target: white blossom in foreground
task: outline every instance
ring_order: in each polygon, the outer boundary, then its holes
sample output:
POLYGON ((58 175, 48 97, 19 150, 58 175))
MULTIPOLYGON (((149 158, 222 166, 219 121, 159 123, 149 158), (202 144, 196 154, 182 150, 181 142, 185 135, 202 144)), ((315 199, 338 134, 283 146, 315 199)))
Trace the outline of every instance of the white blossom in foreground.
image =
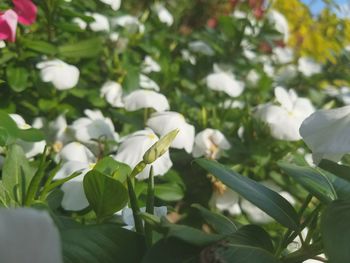
POLYGON ((160 21, 161 22, 167 25, 167 26, 171 26, 173 24, 174 20, 174 19, 172 15, 162 4, 158 3, 154 5, 154 9, 157 14, 160 21))
POLYGON ((73 23, 75 23, 81 30, 85 30, 87 27, 87 22, 86 22, 82 19, 78 17, 77 17, 73 19, 73 23))
POLYGON ((229 188, 226 188, 224 192, 222 194, 218 191, 214 191, 212 196, 210 200, 210 205, 215 208, 222 212, 227 211, 230 215, 234 216, 239 215, 241 214, 241 210, 239 204, 239 195, 235 192, 229 188))
POLYGON ((300 125, 308 116, 314 112, 314 108, 309 99, 305 98, 299 98, 293 89, 288 91, 281 87, 275 87, 275 96, 277 101, 280 105, 267 104, 259 106, 255 115, 262 121, 266 123, 269 127, 271 131, 271 134, 274 138, 282 140, 293 141, 301 139, 299 132, 300 125))
POLYGON ((100 91, 101 98, 102 97, 104 97, 109 104, 114 107, 124 107, 124 104, 122 100, 122 92, 123 94, 122 86, 118 83, 114 81, 108 81, 104 83, 100 91))
POLYGON ((288 23, 285 17, 279 12, 275 10, 270 10, 267 15, 268 19, 274 26, 276 30, 282 34, 284 38, 284 42, 288 42, 287 41, 289 37, 289 28, 288 23))
POLYGON ((147 126, 154 130, 158 135, 163 136, 175 129, 179 129, 179 133, 174 140, 171 145, 171 147, 179 149, 185 149, 186 153, 191 153, 193 148, 195 133, 195 127, 187 123, 183 115, 176 112, 168 111, 166 112, 154 113, 147 122, 147 126))
POLYGON ((319 110, 314 113, 303 122, 300 128, 300 133, 303 139, 312 152, 315 163, 317 163, 322 159, 328 159, 334 161, 339 161, 342 157, 344 155, 350 152, 350 106, 343 107, 329 110, 319 110))
POLYGON ((149 90, 143 90, 139 89, 141 90, 136 90, 132 92, 124 98, 125 108, 128 111, 135 111, 144 108, 152 108, 158 112, 169 110, 170 107, 167 98, 162 94, 149 90))
POLYGON ((298 69, 304 76, 309 77, 315 74, 317 74, 321 72, 322 68, 322 66, 310 58, 305 57, 301 57, 298 61, 298 69))
MULTIPOLYGON (((22 148, 27 158, 32 158, 39 154, 43 153, 46 144, 45 140, 40 141, 36 142, 27 142, 22 140, 18 140, 17 142, 22 148)), ((26 123, 24 119, 20 115, 16 114, 10 114, 10 116, 16 123, 19 129, 23 129, 23 130, 27 129, 32 128, 32 126, 26 123)))
POLYGON ((194 41, 189 43, 189 47, 190 51, 201 54, 208 56, 213 56, 215 53, 213 49, 206 43, 202 41, 198 40, 199 41, 194 41))
MULTIPOLYGON (((122 210, 122 219, 125 224, 126 224, 125 228, 130 230, 134 230, 135 228, 135 223, 133 215, 133 212, 131 208, 130 208, 127 207, 122 210)), ((160 218, 163 217, 165 217, 167 214, 167 208, 166 206, 162 206, 160 207, 154 207, 154 215, 160 218)), ((141 207, 140 210, 141 212, 145 212, 146 210, 146 208, 145 207, 141 207)))
POLYGON ((84 112, 87 117, 83 117, 78 119, 71 124, 71 129, 73 130, 75 137, 78 141, 85 142, 90 142, 94 139, 96 140, 101 139, 105 139, 110 140, 117 141, 119 137, 115 130, 114 126, 110 118, 104 117, 100 110, 92 110, 86 109, 84 112))
POLYGON ((110 6, 111 6, 111 8, 115 11, 120 9, 121 4, 121 0, 99 0, 102 2, 110 6))
POLYGON ((112 20, 112 24, 113 26, 117 26, 125 28, 130 34, 141 33, 141 34, 144 33, 145 28, 143 24, 139 22, 138 18, 130 15, 123 15, 112 20))
POLYGON ((243 91, 245 87, 244 83, 240 81, 237 80, 234 75, 230 72, 223 71, 218 67, 214 64, 214 73, 209 74, 206 78, 206 84, 210 89, 218 91, 222 91, 232 97, 236 97, 240 96, 243 91))
POLYGON ((155 91, 159 91, 160 89, 157 83, 151 79, 147 76, 143 74, 140 74, 140 77, 139 84, 141 88, 155 90, 155 91))
POLYGON ((1 262, 12 263, 27 263, 31 262, 40 263, 62 263, 61 245, 59 232, 53 221, 47 212, 28 208, 6 209, 2 208, 0 211, 0 246, 1 262))
POLYGON ((147 74, 153 72, 159 72, 161 71, 161 67, 160 66, 152 57, 148 56, 147 55, 144 59, 142 66, 142 72, 147 74))
POLYGON ((86 198, 83 185, 83 179, 87 172, 88 172, 95 166, 96 158, 88 148, 81 144, 77 142, 73 142, 66 145, 59 154, 59 160, 63 161, 63 164, 61 168, 57 173, 53 179, 57 180, 66 178, 76 172, 80 172, 80 175, 68 181, 61 186, 61 189, 64 193, 61 205, 65 210, 74 211, 79 211, 85 208, 89 205, 88 201, 86 198))
POLYGON ((78 68, 72 65, 70 65, 58 59, 54 59, 52 60, 48 60, 37 64, 37 68, 41 70, 40 74, 43 82, 51 82, 57 90, 63 90, 70 89, 76 86, 78 82, 80 73, 78 68))
POLYGON ((86 15, 91 16, 94 20, 93 22, 89 23, 89 26, 91 30, 95 32, 104 31, 110 31, 110 27, 109 22, 107 17, 101 14, 95 13, 86 13, 86 15))
POLYGON ((198 133, 195 138, 194 145, 192 153, 193 157, 197 158, 201 156, 204 156, 211 159, 218 159, 222 150, 227 150, 231 148, 231 146, 224 135, 218 130, 208 128, 198 133))
MULTIPOLYGON (((133 169, 139 162, 143 160, 143 156, 148 149, 159 139, 155 133, 149 129, 138 131, 124 138, 114 158, 118 161, 128 164, 133 169)), ((150 165, 147 165, 141 173, 135 177, 140 180, 147 179, 149 175, 151 165, 154 167, 153 168, 154 176, 163 175, 171 168, 172 164, 169 155, 168 151, 160 157, 150 165)))

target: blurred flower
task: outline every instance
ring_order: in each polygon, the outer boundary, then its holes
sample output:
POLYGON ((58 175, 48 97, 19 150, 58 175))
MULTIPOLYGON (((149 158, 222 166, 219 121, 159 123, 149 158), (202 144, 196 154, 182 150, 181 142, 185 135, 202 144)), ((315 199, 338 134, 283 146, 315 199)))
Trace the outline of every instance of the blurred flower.
MULTIPOLYGON (((133 214, 133 212, 131 208, 125 207, 122 211, 122 218, 123 222, 127 225, 124 228, 131 230, 134 230, 135 228, 135 224, 133 214)), ((164 217, 167 215, 167 208, 166 206, 162 206, 160 207, 154 207, 154 212, 153 214, 159 218, 164 217)), ((139 209, 141 212, 145 212, 147 208, 143 207, 139 209)))
POLYGON ((282 84, 286 83, 297 76, 297 69, 295 65, 289 64, 291 65, 286 65, 279 68, 275 74, 274 77, 274 81, 278 84, 282 84))
POLYGON ((114 126, 110 118, 104 117, 100 110, 92 110, 86 109, 84 112, 87 117, 83 117, 75 120, 71 126, 71 128, 74 132, 75 138, 79 141, 87 143, 91 143, 94 138, 96 140, 103 139, 114 141, 117 141, 119 137, 115 130, 114 126))
POLYGON ((173 16, 172 15, 162 4, 158 3, 157 2, 154 6, 154 9, 158 16, 159 20, 163 23, 164 23, 168 26, 171 26, 173 24, 174 20, 173 16))
POLYGON ((59 232, 52 219, 46 211, 29 208, 9 208, 11 209, 0 208, 0 245, 1 261, 7 263, 24 262, 47 263, 62 263, 61 244, 59 232))
POLYGON ((273 47, 273 52, 274 58, 278 64, 284 64, 292 62, 292 61, 294 57, 294 53, 292 49, 287 47, 283 48, 279 47, 275 47, 274 49, 273 47))
POLYGON ((275 29, 283 35, 284 42, 287 42, 289 37, 289 28, 288 23, 286 19, 282 14, 275 10, 270 10, 267 15, 268 20, 274 25, 275 29))
POLYGON ((151 79, 147 76, 143 74, 140 74, 140 80, 139 84, 141 88, 147 89, 151 89, 157 91, 161 90, 160 89, 157 83, 151 79))
POLYGON ((275 105, 271 104, 267 104, 259 106, 257 110, 256 115, 259 119, 268 124, 270 128, 272 136, 278 139, 282 140, 293 141, 301 139, 301 137, 299 133, 299 129, 304 119, 314 112, 314 108, 309 99, 305 98, 299 98, 293 89, 288 91, 281 87, 275 87, 275 95, 276 99, 280 104, 280 106, 275 105))
POLYGON ((159 72, 161 71, 161 67, 160 66, 152 57, 148 56, 147 55, 144 59, 142 66, 142 72, 147 74, 153 72, 159 72))
POLYGON ((350 88, 345 86, 343 87, 337 88, 331 87, 325 90, 325 93, 330 96, 335 97, 339 100, 344 104, 346 105, 350 105, 350 88))
MULTIPOLYGON (((133 169, 139 162, 143 160, 143 156, 148 149, 155 143, 160 139, 154 133, 151 129, 146 129, 131 134, 122 139, 122 142, 114 158, 118 161, 123 162, 127 164, 133 169)), ((171 168, 172 164, 169 155, 168 151, 165 153, 150 165, 146 165, 145 169, 135 177, 140 180, 148 179, 151 165, 153 166, 153 171, 155 176, 159 175, 163 175, 171 168)))
POLYGON ((300 128, 300 133, 307 146, 311 149, 315 163, 319 163, 323 159, 327 159, 338 162, 342 157, 342 156, 350 152, 350 136, 349 138, 350 130, 350 106, 343 107, 329 110, 319 110, 315 112, 303 122, 300 128))
POLYGON ((86 198, 83 185, 83 180, 85 175, 93 168, 96 161, 96 157, 92 153, 87 147, 77 142, 72 142, 64 146, 59 155, 59 160, 63 161, 63 165, 57 173, 54 178, 56 180, 64 179, 76 172, 80 172, 81 174, 66 182, 60 187, 64 194, 61 205, 65 210, 74 211, 79 211, 85 208, 89 205, 88 201, 86 198))
POLYGON ((209 202, 210 206, 214 207, 220 211, 222 212, 226 211, 232 216, 240 215, 241 211, 239 203, 239 195, 235 192, 229 188, 225 188, 227 189, 222 193, 218 192, 219 191, 214 191, 212 196, 209 202))
POLYGON ((86 22, 82 19, 78 17, 77 17, 73 19, 73 23, 75 23, 81 30, 85 30, 87 26, 87 22, 86 22))
POLYGON ((114 81, 108 81, 104 83, 100 91, 101 98, 102 97, 104 97, 108 103, 114 107, 124 107, 124 104, 122 100, 122 86, 118 83, 114 81))
MULTIPOLYGON (((36 142, 27 142, 19 139, 18 141, 17 139, 17 143, 22 147, 26 157, 28 158, 32 158, 39 154, 43 153, 46 144, 45 140, 40 141, 36 142)), ((16 123, 19 129, 27 129, 32 128, 32 126, 26 123, 22 116, 21 116, 17 114, 10 114, 10 116, 16 123)))
POLYGON ((227 94, 232 97, 238 97, 243 91, 245 87, 244 83, 240 81, 237 80, 234 75, 230 72, 223 71, 218 67, 214 64, 214 73, 209 74, 206 78, 206 83, 209 88, 213 90, 219 91, 223 91, 227 94))
POLYGON ((37 68, 41 70, 40 74, 43 82, 52 82, 52 83, 56 89, 61 90, 71 89, 71 88, 75 87, 78 82, 80 73, 78 68, 72 65, 66 63, 61 60, 57 59, 52 59, 54 60, 49 60, 41 62, 37 64, 37 68))
POLYGON ((166 112, 153 113, 149 119, 146 124, 151 128, 158 134, 161 136, 163 136, 175 129, 179 129, 179 133, 171 145, 171 147, 179 149, 185 149, 187 153, 191 153, 193 148, 195 132, 194 126, 187 123, 183 115, 176 112, 168 111, 166 112))
POLYGON ((120 9, 121 4, 121 0, 99 0, 102 2, 106 4, 111 6, 111 8, 115 11, 119 9, 120 9))
POLYGON ((260 76, 256 70, 253 69, 249 71, 246 77, 247 82, 251 85, 254 86, 256 86, 259 80, 260 80, 260 76))
POLYGON ((94 20, 94 22, 89 23, 89 26, 91 30, 95 32, 104 31, 110 31, 110 27, 109 22, 107 17, 101 14, 95 13, 91 13, 87 12, 86 15, 91 16, 94 20))
POLYGON ((48 135, 49 139, 53 144, 52 146, 54 151, 57 153, 60 152, 65 143, 72 140, 73 138, 73 134, 71 134, 71 132, 68 128, 67 122, 65 116, 63 115, 59 115, 55 120, 51 121, 48 125, 48 135))
POLYGON ((307 77, 309 77, 315 74, 316 74, 320 73, 322 69, 321 65, 316 62, 310 58, 302 57, 298 59, 298 69, 301 73, 307 77))
POLYGON ((189 50, 186 49, 182 49, 181 52, 182 58, 186 61, 190 62, 193 66, 194 65, 196 64, 196 60, 195 56, 191 54, 189 50))
POLYGON ((35 4, 30 0, 13 0, 14 7, 14 11, 17 13, 18 17, 18 22, 24 25, 29 25, 33 24, 36 20, 37 12, 37 8, 35 4))
POLYGON ((149 90, 143 90, 139 89, 141 90, 136 90, 124 97, 125 109, 128 111, 135 111, 144 108, 152 108, 158 112, 169 110, 170 107, 167 98, 162 94, 149 90))
POLYGON ((14 43, 16 36, 17 21, 18 17, 17 14, 12 10, 8 10, 3 13, 0 13, 0 40, 7 40, 14 43))
MULTIPOLYGON (((5 42, 0 40, 0 49, 3 48, 7 47, 6 46, 6 43, 5 42)), ((1 34, 1 33, 0 32, 0 34, 1 34)), ((0 38, 1 38, 1 37, 0 36, 0 38)))
POLYGON ((218 130, 208 128, 198 133, 195 138, 194 145, 192 153, 193 157, 197 158, 201 156, 204 156, 211 159, 218 159, 222 150, 227 150, 231 148, 231 146, 224 135, 218 130))
POLYGON ((114 26, 118 26, 123 27, 127 30, 129 34, 142 33, 140 34, 144 33, 145 28, 143 24, 139 22, 138 18, 130 15, 123 15, 112 20, 112 25, 114 26))
POLYGON ((189 43, 189 49, 193 52, 201 54, 208 56, 213 56, 215 53, 213 49, 206 43, 202 41, 198 40, 199 41, 193 41, 189 43))

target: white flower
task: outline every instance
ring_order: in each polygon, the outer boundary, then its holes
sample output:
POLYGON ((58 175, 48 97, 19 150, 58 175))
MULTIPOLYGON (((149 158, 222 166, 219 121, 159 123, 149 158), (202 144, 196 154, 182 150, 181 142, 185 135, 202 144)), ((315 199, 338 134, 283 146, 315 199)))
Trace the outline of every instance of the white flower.
POLYGON ((303 122, 300 128, 300 133, 303 139, 312 152, 315 163, 317 163, 322 159, 328 159, 334 161, 339 161, 342 157, 344 155, 350 152, 350 106, 343 107, 329 110, 319 110, 314 113, 303 122))
POLYGON ((135 90, 128 95, 124 98, 125 108, 128 111, 135 111, 144 108, 152 108, 158 112, 169 110, 170 107, 167 98, 162 94, 149 90, 135 90))
MULTIPOLYGON (((133 212, 131 208, 130 208, 127 207, 122 210, 122 219, 123 221, 126 225, 126 229, 132 230, 135 228, 135 224, 133 214, 133 212)), ((167 214, 167 208, 166 206, 162 206, 160 207, 154 207, 154 215, 160 218, 163 217, 165 217, 167 214)), ((139 209, 141 212, 145 212, 147 208, 143 207, 139 209)))
POLYGON ((193 52, 201 54, 208 56, 213 56, 215 53, 213 49, 206 43, 202 41, 198 40, 199 41, 193 41, 189 43, 189 49, 193 52))
POLYGON ((224 135, 218 130, 208 128, 196 134, 192 155, 196 158, 202 156, 213 159, 218 159, 222 150, 227 150, 231 148, 231 146, 224 135))
POLYGON ((140 74, 140 80, 139 84, 141 88, 148 89, 152 89, 156 91, 159 91, 160 89, 157 83, 151 79, 147 76, 143 74, 140 74))
POLYGON ((292 49, 287 47, 283 48, 279 47, 275 47, 273 50, 274 59, 275 59, 277 63, 282 64, 290 63, 293 59, 294 55, 294 53, 292 49))
POLYGON ((110 6, 111 6, 111 8, 115 11, 119 9, 120 9, 121 4, 121 0, 99 0, 102 2, 110 6))
POLYGON ((161 71, 161 67, 160 66, 152 57, 148 56, 147 55, 144 59, 142 66, 142 72, 147 74, 153 72, 159 72, 161 71))
POLYGON ((181 55, 184 60, 189 62, 193 65, 197 64, 196 63, 196 57, 190 53, 190 51, 186 49, 182 49, 181 51, 181 55))
POLYGON ((252 85, 253 86, 257 85, 258 81, 260 80, 260 76, 256 70, 253 69, 249 71, 246 78, 248 83, 252 85))
MULTIPOLYGON (((36 142, 27 142, 22 140, 18 140, 17 142, 22 148, 27 158, 32 158, 39 154, 43 153, 46 144, 45 140, 40 141, 36 142)), ((10 114, 10 116, 16 123, 19 129, 28 129, 32 127, 31 125, 27 124, 23 118, 20 115, 16 114, 10 114)))
POLYGON ((304 119, 314 112, 314 108, 309 99, 305 98, 299 98, 293 89, 288 92, 282 87, 276 87, 275 90, 275 95, 276 99, 280 104, 280 106, 270 104, 266 104, 258 107, 256 114, 257 117, 264 122, 267 123, 270 128, 272 136, 278 139, 282 140, 293 141, 301 139, 301 137, 299 133, 299 129, 304 119))
POLYGON ((326 94, 331 95, 329 96, 335 97, 342 102, 342 103, 346 105, 350 105, 350 88, 345 86, 339 88, 331 87, 326 90, 326 94))
POLYGON ((174 20, 174 19, 171 13, 161 4, 158 3, 154 5, 154 9, 157 14, 160 21, 161 22, 166 24, 167 26, 171 26, 173 24, 174 20))
POLYGON ((73 23, 75 23, 81 30, 85 30, 87 26, 87 23, 82 19, 78 17, 77 17, 73 19, 73 23))
POLYGON ((3 48, 5 48, 6 47, 6 43, 4 41, 0 40, 0 49, 3 48))
POLYGON ((315 74, 316 74, 320 73, 322 69, 321 65, 316 62, 310 58, 305 57, 301 57, 298 61, 298 69, 301 73, 307 77, 309 77, 315 74))
POLYGON ((281 33, 284 37, 284 42, 287 42, 289 37, 289 28, 288 23, 286 19, 282 14, 275 10, 270 10, 270 11, 267 16, 269 21, 273 24, 276 30, 281 33))
POLYGON ((295 65, 293 65, 289 64, 291 65, 286 65, 279 68, 273 77, 276 83, 285 83, 297 76, 297 69, 295 65))
POLYGON ((219 107, 221 107, 225 109, 243 109, 245 105, 246 104, 242 101, 235 100, 229 99, 219 104, 219 107))
POLYGON ((91 142, 92 139, 104 139, 116 141, 118 140, 118 135, 115 131, 114 126, 110 118, 107 118, 102 115, 101 111, 97 110, 94 111, 86 109, 84 112, 87 117, 83 117, 78 119, 70 126, 73 131, 76 139, 82 142, 91 142))
POLYGON ((95 13, 91 13, 87 12, 86 15, 91 16, 94 20, 94 22, 91 22, 89 25, 90 29, 95 32, 104 31, 110 31, 110 27, 109 22, 107 17, 101 14, 95 13))
MULTIPOLYGON (((143 160, 143 156, 148 149, 156 142, 158 141, 158 138, 151 129, 144 130, 138 131, 124 138, 123 139, 117 153, 114 158, 118 161, 128 164, 133 169, 139 162, 143 160)), ((171 168, 172 164, 169 155, 168 151, 160 157, 154 162, 150 165, 147 165, 141 173, 135 177, 140 180, 146 179, 149 177, 150 167, 152 164, 155 177, 156 175, 163 175, 171 168)))
POLYGON ((41 263, 62 263, 61 245, 59 232, 52 219, 46 211, 41 211, 29 208, 24 208, 10 209, 0 208, 0 246, 1 262, 8 263, 30 262, 41 263))
POLYGON ((122 86, 118 83, 114 81, 108 81, 104 83, 100 91, 101 98, 102 97, 104 97, 109 104, 114 107, 124 107, 124 105, 122 99, 122 86))
POLYGON ((72 135, 69 131, 66 119, 64 115, 59 115, 55 120, 49 123, 48 127, 49 133, 48 131, 49 139, 54 143, 53 147, 56 152, 59 152, 65 143, 72 140, 72 135))
POLYGON ((214 66, 214 73, 209 74, 206 78, 206 84, 210 89, 218 91, 222 91, 232 97, 236 97, 240 96, 243 91, 245 87, 244 83, 240 81, 237 80, 234 75, 230 72, 223 71, 215 65, 214 66))
POLYGON ((87 172, 89 172, 93 167, 96 161, 96 158, 88 148, 81 144, 77 142, 73 142, 66 145, 59 154, 59 159, 63 161, 63 165, 57 173, 54 178, 57 180, 67 178, 75 172, 81 172, 81 174, 65 183, 60 187, 64 194, 61 205, 65 210, 74 211, 79 211, 85 208, 89 205, 88 201, 86 198, 83 185, 83 179, 87 172))
POLYGON ((121 38, 120 37, 119 33, 115 32, 111 32, 109 35, 109 39, 113 42, 119 42, 117 41, 121 38))
POLYGON ((113 26, 117 26, 124 27, 130 34, 141 33, 141 34, 144 32, 145 28, 143 24, 139 22, 138 18, 130 15, 123 15, 112 20, 112 24, 113 26))
POLYGON ((57 90, 64 90, 69 89, 75 87, 78 82, 80 73, 78 68, 72 65, 70 65, 58 59, 54 59, 52 60, 45 61, 37 64, 37 68, 41 70, 40 74, 43 82, 51 82, 57 90))
POLYGON ((222 193, 217 192, 219 191, 214 191, 209 203, 213 207, 214 207, 220 211, 228 211, 230 215, 234 216, 239 215, 241 214, 241 210, 239 204, 239 195, 235 192, 229 188, 225 188, 227 189, 222 193))
POLYGON ((151 128, 157 133, 162 136, 166 135, 166 134, 175 129, 179 129, 179 133, 174 140, 171 145, 171 147, 179 149, 185 149, 187 153, 191 153, 193 148, 195 132, 194 126, 187 123, 184 117, 180 114, 176 112, 169 111, 167 112, 153 113, 150 118, 147 122, 147 126, 151 128))

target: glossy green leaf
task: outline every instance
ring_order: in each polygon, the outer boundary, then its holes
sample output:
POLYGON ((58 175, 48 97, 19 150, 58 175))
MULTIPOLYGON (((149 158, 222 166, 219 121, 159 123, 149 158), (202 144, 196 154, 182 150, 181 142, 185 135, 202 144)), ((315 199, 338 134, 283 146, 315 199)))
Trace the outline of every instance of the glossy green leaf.
POLYGON ((160 199, 166 201, 176 201, 181 200, 184 196, 184 191, 182 187, 178 184, 172 183, 165 183, 163 184, 159 184, 155 185, 155 196, 160 199))
POLYGON ((350 200, 338 200, 333 202, 327 207, 322 216, 321 221, 321 229, 323 242, 325 251, 328 258, 329 262, 342 263, 346 263, 350 262, 350 252, 349 248, 350 238, 350 230, 349 226, 350 218, 350 200))
POLYGON ((26 89, 27 87, 27 81, 29 76, 28 71, 27 69, 19 67, 8 67, 6 70, 7 81, 12 90, 16 92, 20 92, 26 89))
POLYGON ((102 159, 95 165, 94 170, 96 170, 102 173, 112 177, 117 180, 121 182, 125 182, 127 176, 131 174, 131 169, 127 164, 119 162, 115 160, 111 157, 107 156, 102 159))
POLYGON ((19 145, 13 144, 8 147, 8 151, 4 162, 2 176, 2 181, 5 188, 8 192, 13 200, 21 204, 22 204, 26 195, 27 190, 34 175, 35 169, 31 167, 22 149, 19 145))
POLYGON ((127 190, 122 183, 117 180, 103 174, 95 170, 92 170, 85 175, 83 183, 85 193, 90 205, 95 212, 98 218, 101 219, 112 215, 116 212, 122 209, 127 204, 128 198, 128 194, 127 190))
POLYGON ((327 160, 323 159, 319 165, 319 167, 329 172, 350 182, 350 166, 337 164, 337 163, 327 160))
POLYGON ((337 199, 337 195, 332 185, 328 179, 318 171, 316 169, 309 167, 304 167, 292 164, 279 162, 278 164, 288 175, 292 177, 305 188, 314 195, 320 200, 327 203, 333 200, 337 199))
POLYGON ((218 213, 213 212, 209 210, 198 204, 195 204, 191 206, 195 208, 198 210, 202 217, 206 222, 208 224, 213 228, 216 233, 221 234, 229 234, 234 233, 237 229, 237 227, 231 220, 224 216, 218 213))
POLYGON ((137 263, 141 261, 145 249, 143 237, 134 232, 126 230, 116 225, 110 224, 83 226, 76 226, 76 224, 71 228, 61 231, 63 256, 65 263, 76 263, 80 262, 89 263, 111 263, 120 262, 137 263))
POLYGON ((265 212, 281 224, 291 229, 297 229, 298 225, 298 217, 296 211, 290 204, 290 203, 277 193, 258 183, 253 180, 243 176, 220 164, 218 162, 205 159, 199 159, 195 161, 201 166, 216 177, 233 190, 238 193, 265 212))

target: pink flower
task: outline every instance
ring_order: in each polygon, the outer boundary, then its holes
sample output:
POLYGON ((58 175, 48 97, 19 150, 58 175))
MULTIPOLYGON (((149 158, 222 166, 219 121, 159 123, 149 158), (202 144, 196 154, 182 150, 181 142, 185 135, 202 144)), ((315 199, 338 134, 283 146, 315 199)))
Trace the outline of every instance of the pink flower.
POLYGON ((36 19, 37 13, 37 8, 34 3, 30 0, 13 0, 14 7, 14 11, 17 13, 18 17, 18 22, 24 25, 30 25, 34 23, 36 19))
POLYGON ((13 10, 8 10, 4 13, 0 13, 0 40, 7 40, 13 42, 15 41, 16 36, 16 32, 18 16, 13 10))

